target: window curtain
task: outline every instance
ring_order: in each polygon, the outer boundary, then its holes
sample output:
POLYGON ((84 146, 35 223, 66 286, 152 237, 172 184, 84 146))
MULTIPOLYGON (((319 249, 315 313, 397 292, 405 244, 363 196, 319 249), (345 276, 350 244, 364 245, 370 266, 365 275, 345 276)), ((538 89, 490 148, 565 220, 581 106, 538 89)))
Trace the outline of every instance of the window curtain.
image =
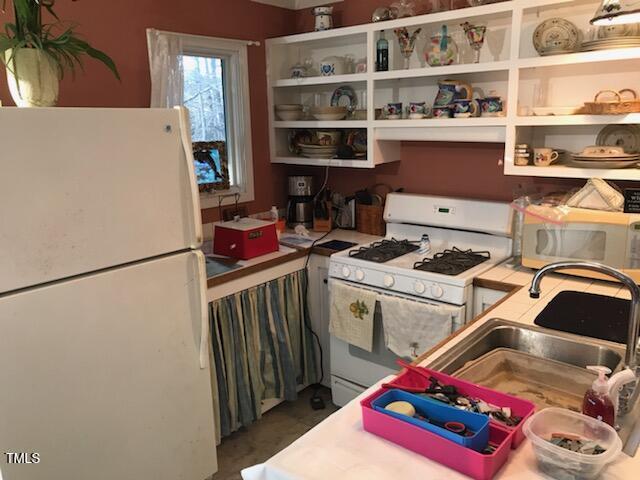
POLYGON ((183 105, 183 66, 182 62, 183 44, 180 35, 172 35, 153 29, 147 29, 147 35, 151 80, 151 96, 150 107, 155 108, 171 108, 183 105))
POLYGON ((291 401, 296 400, 298 386, 316 383, 318 379, 315 360, 313 338, 308 326, 309 320, 306 300, 307 282, 307 270, 301 270, 259 286, 235 294, 210 303, 210 314, 212 349, 215 367, 212 371, 213 382, 217 387, 217 396, 214 401, 218 441, 243 426, 247 426, 262 417, 262 399, 281 398, 291 401))

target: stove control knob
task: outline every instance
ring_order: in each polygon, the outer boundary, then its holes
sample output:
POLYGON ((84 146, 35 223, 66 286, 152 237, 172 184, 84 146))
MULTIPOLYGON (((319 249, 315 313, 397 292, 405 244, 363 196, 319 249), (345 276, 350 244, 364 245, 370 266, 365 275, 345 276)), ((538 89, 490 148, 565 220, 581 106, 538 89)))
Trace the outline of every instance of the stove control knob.
POLYGON ((424 283, 417 281, 414 285, 414 289, 416 293, 420 294, 424 294, 426 290, 424 283))
POLYGON ((390 275, 385 275, 383 279, 384 286, 388 288, 392 287, 394 285, 395 281, 394 277, 390 275))
POLYGON ((361 270, 356 270, 355 275, 357 280, 359 281, 363 281, 365 277, 365 273, 361 270))
POLYGON ((437 285, 433 285, 431 288, 431 292, 434 298, 440 298, 443 296, 444 292, 443 288, 441 286, 437 285))
POLYGON ((342 273, 343 277, 347 278, 350 276, 351 272, 351 271, 348 266, 344 266, 342 269, 342 273))

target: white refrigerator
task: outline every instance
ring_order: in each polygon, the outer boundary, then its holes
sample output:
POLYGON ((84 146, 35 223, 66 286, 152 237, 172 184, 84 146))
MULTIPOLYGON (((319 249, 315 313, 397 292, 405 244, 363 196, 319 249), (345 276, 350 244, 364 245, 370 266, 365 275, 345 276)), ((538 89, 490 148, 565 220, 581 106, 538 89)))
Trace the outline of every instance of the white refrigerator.
POLYGON ((203 480, 217 471, 210 365, 205 263, 201 251, 202 232, 198 190, 195 180, 187 115, 182 109, 28 109, 0 108, 0 471, 5 480, 176 480, 203 480), (7 452, 29 454, 14 457, 11 464, 7 452))

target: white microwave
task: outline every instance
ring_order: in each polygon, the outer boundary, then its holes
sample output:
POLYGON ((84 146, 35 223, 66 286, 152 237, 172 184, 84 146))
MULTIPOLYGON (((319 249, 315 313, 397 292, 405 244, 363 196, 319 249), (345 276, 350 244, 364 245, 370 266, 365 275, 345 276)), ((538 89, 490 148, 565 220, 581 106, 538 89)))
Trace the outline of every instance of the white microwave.
MULTIPOLYGON (((601 263, 622 271, 632 277, 636 282, 640 282, 640 214, 630 214, 618 212, 608 212, 567 207, 557 223, 545 220, 545 211, 549 211, 542 207, 529 207, 525 216, 522 243, 522 264, 527 267, 539 269, 548 264, 559 261, 585 261, 601 263)), ((565 270, 564 273, 593 278, 612 280, 611 277, 595 272, 580 270, 565 270)))

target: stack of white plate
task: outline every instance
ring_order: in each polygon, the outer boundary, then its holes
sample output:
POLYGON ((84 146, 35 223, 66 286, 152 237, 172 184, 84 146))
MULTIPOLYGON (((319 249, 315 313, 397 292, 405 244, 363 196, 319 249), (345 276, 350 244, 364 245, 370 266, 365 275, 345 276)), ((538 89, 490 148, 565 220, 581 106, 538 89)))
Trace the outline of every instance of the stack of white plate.
POLYGON ((335 157, 338 147, 336 146, 327 146, 304 144, 299 145, 301 152, 302 156, 309 158, 322 159, 330 159, 335 157))
POLYGON ((594 51, 621 48, 631 48, 640 46, 640 36, 625 36, 621 37, 616 37, 596 39, 597 40, 584 41, 581 46, 581 51, 594 51))
POLYGON ((640 154, 634 154, 624 153, 623 148, 612 146, 593 146, 585 148, 581 153, 571 154, 569 164, 571 166, 582 168, 616 169, 637 167, 640 160, 640 154))

